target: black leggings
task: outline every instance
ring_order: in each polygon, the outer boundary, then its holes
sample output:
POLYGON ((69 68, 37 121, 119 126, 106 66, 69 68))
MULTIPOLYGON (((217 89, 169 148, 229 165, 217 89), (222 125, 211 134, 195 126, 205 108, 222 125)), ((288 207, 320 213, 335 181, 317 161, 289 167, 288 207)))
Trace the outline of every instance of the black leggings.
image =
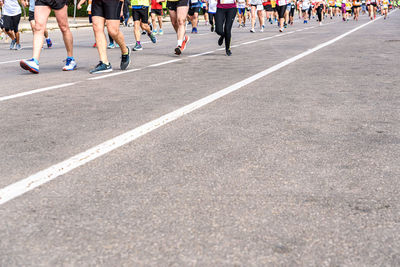
POLYGON ((237 8, 226 8, 228 9, 221 8, 217 8, 216 17, 215 15, 216 27, 216 33, 225 39, 225 44, 226 50, 230 50, 231 36, 231 32, 234 20, 237 12, 237 8))
POLYGON ((322 22, 322 15, 323 7, 321 4, 317 9, 317 13, 319 22, 322 22))
POLYGON ((216 14, 214 13, 209 13, 208 12, 209 20, 210 25, 214 25, 215 18, 216 14))

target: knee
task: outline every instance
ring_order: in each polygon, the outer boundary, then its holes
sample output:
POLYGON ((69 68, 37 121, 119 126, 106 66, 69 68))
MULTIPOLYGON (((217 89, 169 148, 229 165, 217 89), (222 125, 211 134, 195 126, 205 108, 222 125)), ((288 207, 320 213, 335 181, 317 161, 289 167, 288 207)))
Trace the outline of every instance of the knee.
POLYGON ((110 36, 114 37, 114 36, 118 35, 119 31, 118 27, 117 29, 113 28, 108 28, 107 30, 110 36))
POLYGON ((177 22, 178 25, 180 26, 185 25, 185 19, 178 19, 177 22))
POLYGON ((45 27, 43 27, 45 26, 38 23, 36 23, 34 27, 34 32, 44 32, 45 27))
POLYGON ((68 31, 70 30, 67 24, 62 24, 60 25, 59 26, 59 27, 62 33, 70 32, 68 31))

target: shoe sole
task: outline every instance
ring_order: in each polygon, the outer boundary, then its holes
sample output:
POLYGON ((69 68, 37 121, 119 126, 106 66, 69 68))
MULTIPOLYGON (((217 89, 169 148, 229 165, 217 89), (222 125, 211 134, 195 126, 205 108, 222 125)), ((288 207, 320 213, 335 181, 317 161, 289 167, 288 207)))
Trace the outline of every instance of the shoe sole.
POLYGON ((32 73, 37 74, 40 72, 32 68, 24 62, 22 61, 21 60, 20 65, 24 70, 27 70, 31 72, 32 73))
POLYGON ((111 72, 114 70, 112 69, 108 69, 106 70, 94 72, 90 72, 90 74, 100 74, 104 73, 111 72))
POLYGON ((73 69, 69 70, 70 69, 64 69, 63 67, 63 71, 71 71, 76 70, 77 66, 76 65, 73 69))

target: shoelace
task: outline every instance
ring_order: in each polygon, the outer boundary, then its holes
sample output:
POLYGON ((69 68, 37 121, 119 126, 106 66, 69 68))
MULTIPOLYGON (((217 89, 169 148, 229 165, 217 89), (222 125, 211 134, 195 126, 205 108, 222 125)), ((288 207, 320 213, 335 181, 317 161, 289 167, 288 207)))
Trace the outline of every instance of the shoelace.
POLYGON ((62 61, 65 62, 66 62, 66 66, 70 66, 69 65, 72 61, 74 59, 68 58, 65 60, 62 61))

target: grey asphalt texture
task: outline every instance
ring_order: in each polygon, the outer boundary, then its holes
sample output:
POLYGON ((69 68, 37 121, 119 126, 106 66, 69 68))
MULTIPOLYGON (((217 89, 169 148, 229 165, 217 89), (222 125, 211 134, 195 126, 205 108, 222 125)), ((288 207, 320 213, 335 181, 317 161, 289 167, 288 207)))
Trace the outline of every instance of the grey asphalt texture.
MULTIPOLYGON (((400 12, 394 12, 388 20, 380 19, 341 40, 248 85, 237 91, 183 117, 15 199, 0 206, 0 266, 304 266, 400 266, 400 69, 400 12)), ((182 61, 99 80, 89 81, 89 71, 98 61, 97 51, 92 48, 93 34, 90 29, 73 30, 76 43, 75 54, 79 68, 73 72, 61 72, 65 53, 59 31, 50 32, 56 47, 43 50, 40 75, 32 75, 23 71, 16 62, 0 65, 0 97, 69 82, 82 81, 76 85, 0 102, 0 189, 125 132, 240 81, 367 22, 365 15, 359 22, 351 21, 345 23, 336 18, 325 25, 264 41, 232 48, 233 55, 227 58, 223 50, 192 58, 187 56, 218 49, 217 36, 201 24, 200 35, 193 35, 182 61)), ((132 69, 178 58, 172 54, 176 41, 170 25, 166 24, 165 33, 157 44, 145 43, 143 51, 133 53, 132 69)), ((6 44, 0 44, 0 62, 30 57, 31 34, 23 34, 22 51, 9 51, 6 44)), ((233 29, 233 45, 278 34, 276 26, 267 25, 266 32, 251 34, 248 29, 233 29)), ((116 49, 108 50, 111 62, 118 73, 120 53, 116 49)), ((298 22, 287 31, 316 26, 316 22, 306 25, 298 22)), ((129 44, 133 43, 132 28, 122 28, 129 44)))

